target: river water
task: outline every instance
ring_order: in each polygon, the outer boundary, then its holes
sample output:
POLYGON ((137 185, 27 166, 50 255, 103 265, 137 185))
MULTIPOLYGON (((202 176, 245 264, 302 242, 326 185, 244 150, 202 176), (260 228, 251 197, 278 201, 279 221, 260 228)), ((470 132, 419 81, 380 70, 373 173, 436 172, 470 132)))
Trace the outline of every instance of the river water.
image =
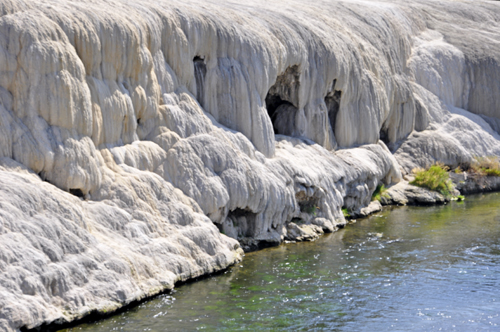
POLYGON ((346 331, 495 331, 500 329, 500 193, 467 197, 464 203, 453 202, 445 206, 421 207, 395 207, 351 224, 344 229, 309 243, 288 244, 247 254, 241 263, 222 274, 180 286, 173 293, 159 296, 126 312, 98 322, 82 325, 65 331, 346 331))

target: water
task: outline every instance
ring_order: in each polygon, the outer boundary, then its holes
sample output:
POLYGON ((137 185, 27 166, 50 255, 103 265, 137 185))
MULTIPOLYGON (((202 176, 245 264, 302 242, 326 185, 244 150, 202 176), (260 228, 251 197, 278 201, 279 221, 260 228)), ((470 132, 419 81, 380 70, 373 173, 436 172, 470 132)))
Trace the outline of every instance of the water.
POLYGON ((466 202, 432 207, 400 207, 385 211, 350 225, 345 229, 312 243, 291 244, 247 254, 243 261, 223 274, 181 286, 171 294, 160 296, 129 311, 96 323, 83 325, 66 331, 355 331, 500 331, 500 193, 467 197, 466 202))

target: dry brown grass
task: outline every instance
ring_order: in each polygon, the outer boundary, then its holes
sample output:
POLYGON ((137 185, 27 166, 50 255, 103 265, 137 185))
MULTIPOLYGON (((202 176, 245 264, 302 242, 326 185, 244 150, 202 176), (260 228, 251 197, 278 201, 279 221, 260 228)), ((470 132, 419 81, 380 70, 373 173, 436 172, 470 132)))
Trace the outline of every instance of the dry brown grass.
POLYGON ((486 157, 475 157, 473 162, 471 164, 469 171, 476 174, 483 176, 500 176, 500 162, 498 156, 490 156, 486 157))

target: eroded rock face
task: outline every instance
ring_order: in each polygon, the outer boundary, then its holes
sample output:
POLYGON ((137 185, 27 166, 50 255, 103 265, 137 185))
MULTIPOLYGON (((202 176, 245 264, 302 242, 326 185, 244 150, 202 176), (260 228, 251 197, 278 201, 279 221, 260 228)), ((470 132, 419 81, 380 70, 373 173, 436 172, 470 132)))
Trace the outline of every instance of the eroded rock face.
POLYGON ((446 197, 439 192, 428 190, 428 189, 409 184, 407 181, 402 181, 387 190, 381 198, 381 203, 384 205, 426 205, 443 204, 450 201, 450 197, 446 197))
POLYGON ((496 191, 500 191, 500 177, 494 176, 487 176, 475 174, 471 174, 466 172, 459 173, 461 174, 454 173, 450 173, 450 177, 454 184, 456 189, 463 195, 485 192, 496 191))
POLYGON ((7 330, 26 326, 31 327, 62 318, 68 320, 80 317, 94 310, 112 310, 130 302, 172 287, 176 282, 219 270, 240 260, 242 252, 237 241, 222 235, 208 218, 202 214, 196 203, 171 185, 152 173, 140 173, 134 168, 118 170, 112 174, 115 181, 102 188, 110 197, 101 201, 83 200, 42 181, 37 174, 11 159, 1 158, 0 163, 0 261, 0 318, 7 330))
POLYGON ((242 258, 238 241, 250 249, 292 240, 314 239, 318 233, 334 230, 346 224, 340 208, 364 212, 378 183, 393 184, 413 168, 439 161, 452 165, 468 163, 474 155, 500 155, 499 135, 500 57, 499 31, 500 5, 494 2, 417 1, 355 1, 308 3, 301 1, 248 1, 243 5, 225 2, 146 0, 131 1, 4 0, 0 7, 0 328, 8 331, 61 319, 71 320, 94 310, 108 310, 169 288, 177 281, 222 269, 242 258))

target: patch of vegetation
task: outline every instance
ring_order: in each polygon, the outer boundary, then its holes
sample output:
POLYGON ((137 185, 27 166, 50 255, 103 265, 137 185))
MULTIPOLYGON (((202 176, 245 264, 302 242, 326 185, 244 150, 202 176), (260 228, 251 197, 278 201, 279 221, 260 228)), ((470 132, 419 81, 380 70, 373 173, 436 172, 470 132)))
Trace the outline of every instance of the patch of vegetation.
POLYGON ((316 216, 317 212, 320 208, 313 203, 311 202, 300 202, 299 205, 301 212, 303 212, 311 215, 316 216))
POLYGON ((380 201, 382 197, 388 197, 388 194, 386 193, 387 189, 383 184, 379 185, 378 185, 372 195, 371 200, 373 201, 375 200, 380 201))
POLYGON ((310 206, 305 209, 304 210, 305 213, 310 214, 316 216, 316 214, 318 207, 314 206, 310 206))
POLYGON ((487 157, 475 157, 470 167, 470 172, 484 176, 500 176, 500 162, 498 156, 489 156, 487 157))
POLYGON ((453 200, 460 204, 463 204, 465 199, 465 196, 461 195, 458 195, 451 198, 451 200, 453 200))
POLYGON ((345 218, 350 218, 351 216, 347 208, 342 208, 342 211, 345 218))
POLYGON ((450 197, 454 189, 453 183, 451 181, 448 172, 449 167, 439 163, 432 166, 428 170, 422 169, 414 169, 413 172, 415 174, 415 178, 410 184, 436 191, 440 193, 446 197, 450 197))
POLYGON ((455 167, 454 173, 458 174, 462 174, 463 172, 463 171, 459 165, 456 169, 455 167))
POLYGON ((487 176, 500 176, 500 169, 484 169, 484 173, 485 172, 487 176))

